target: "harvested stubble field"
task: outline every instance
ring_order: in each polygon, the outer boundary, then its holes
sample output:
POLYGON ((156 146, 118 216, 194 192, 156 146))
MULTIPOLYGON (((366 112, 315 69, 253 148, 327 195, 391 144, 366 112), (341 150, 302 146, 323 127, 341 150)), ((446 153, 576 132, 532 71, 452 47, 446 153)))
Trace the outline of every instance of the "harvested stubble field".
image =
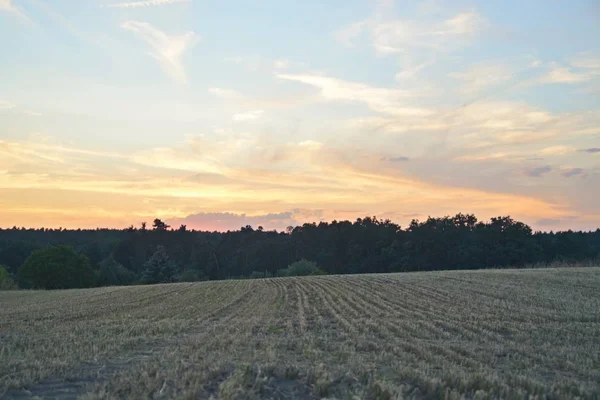
POLYGON ((411 398, 600 398, 600 268, 466 271, 355 276, 332 276, 215 282, 43 292, 0 292, 0 397, 15 398, 49 397, 64 398, 288 398, 311 399, 321 398, 380 399, 411 398))

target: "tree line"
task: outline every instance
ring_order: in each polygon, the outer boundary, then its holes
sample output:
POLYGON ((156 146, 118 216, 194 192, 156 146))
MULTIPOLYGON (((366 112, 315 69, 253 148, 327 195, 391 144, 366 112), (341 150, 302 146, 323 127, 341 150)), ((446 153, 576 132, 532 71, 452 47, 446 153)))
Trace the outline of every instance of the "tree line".
POLYGON ((0 276, 12 277, 22 287, 61 288, 243 278, 252 278, 294 274, 348 274, 519 267, 530 264, 563 261, 575 262, 600 259, 600 230, 585 232, 533 232, 529 226, 507 216, 480 221, 472 214, 458 214, 422 221, 414 220, 404 229, 392 222, 374 217, 359 218, 355 221, 340 221, 308 223, 279 232, 246 226, 237 231, 209 232, 190 230, 184 225, 173 229, 157 218, 150 228, 145 222, 139 228, 82 230, 13 228, 0 230, 0 276))

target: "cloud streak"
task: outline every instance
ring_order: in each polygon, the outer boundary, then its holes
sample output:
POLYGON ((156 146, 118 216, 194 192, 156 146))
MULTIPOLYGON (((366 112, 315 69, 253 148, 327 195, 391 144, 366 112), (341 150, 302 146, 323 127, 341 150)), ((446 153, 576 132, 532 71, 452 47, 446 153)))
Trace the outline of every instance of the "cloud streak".
POLYGON ((521 171, 525 176, 538 178, 552 171, 552 167, 548 166, 541 166, 539 167, 535 167, 525 168, 521 171))
POLYGON ((262 117, 265 111, 261 110, 253 110, 255 111, 250 111, 242 113, 238 113, 234 114, 233 119, 235 121, 241 122, 242 121, 251 121, 256 120, 262 117))
POLYGON ((135 8, 156 6, 172 4, 179 3, 186 3, 192 0, 145 0, 143 1, 139 1, 116 3, 107 4, 103 7, 112 8, 135 8))
POLYGON ((600 148, 588 148, 586 149, 582 149, 578 151, 588 153, 592 154, 595 154, 600 153, 600 148))
POLYGON ((564 177, 568 178, 578 176, 584 176, 585 174, 585 170, 581 168, 570 168, 565 170, 560 174, 564 177))
POLYGON ((0 12, 5 12, 14 16, 21 21, 25 23, 30 24, 34 22, 18 7, 13 4, 11 0, 0 0, 0 12))
POLYGON ((352 47, 357 39, 367 32, 370 34, 371 43, 378 53, 385 54, 394 54, 406 52, 413 48, 424 48, 439 51, 448 51, 460 46, 474 38, 477 33, 484 29, 487 24, 486 20, 475 11, 465 11, 456 14, 448 19, 435 21, 424 21, 392 19, 379 15, 366 20, 355 22, 334 33, 335 38, 348 47, 352 47))
POLYGON ((179 83, 183 84, 187 83, 187 77, 182 62, 182 57, 185 52, 193 47, 199 42, 200 38, 195 33, 191 31, 179 36, 170 36, 146 22, 140 22, 131 20, 123 23, 121 27, 133 33, 148 44, 152 50, 149 55, 159 62, 164 71, 174 80, 179 83))
POLYGON ((540 83, 556 83, 573 84, 585 82, 590 80, 595 75, 587 71, 581 72, 576 72, 572 71, 569 67, 562 67, 557 64, 553 64, 549 72, 548 72, 540 78, 540 83))
POLYGON ((322 98, 332 101, 338 101, 359 102, 367 104, 371 110, 382 113, 400 116, 405 116, 426 117, 432 114, 432 111, 424 108, 414 107, 410 105, 410 100, 415 97, 413 92, 405 90, 374 87, 366 84, 346 81, 325 76, 314 75, 280 74, 276 76, 281 79, 299 82, 305 84, 318 88, 322 98))
POLYGON ((240 100, 244 99, 244 96, 240 93, 234 90, 214 87, 208 89, 208 92, 219 98, 227 100, 240 100))

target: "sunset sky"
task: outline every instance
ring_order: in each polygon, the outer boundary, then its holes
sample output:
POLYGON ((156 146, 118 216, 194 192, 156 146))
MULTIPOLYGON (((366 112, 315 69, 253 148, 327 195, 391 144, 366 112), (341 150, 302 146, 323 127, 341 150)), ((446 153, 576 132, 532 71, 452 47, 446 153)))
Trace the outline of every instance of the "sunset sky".
POLYGON ((228 230, 248 224, 277 230, 305 222, 373 216, 390 219, 404 226, 413 219, 473 212, 481 219, 507 214, 540 230, 600 228, 600 2, 593 0, 499 1, 337 1, 85 0, 0 0, 0 227, 125 227, 158 218, 197 229, 228 230))

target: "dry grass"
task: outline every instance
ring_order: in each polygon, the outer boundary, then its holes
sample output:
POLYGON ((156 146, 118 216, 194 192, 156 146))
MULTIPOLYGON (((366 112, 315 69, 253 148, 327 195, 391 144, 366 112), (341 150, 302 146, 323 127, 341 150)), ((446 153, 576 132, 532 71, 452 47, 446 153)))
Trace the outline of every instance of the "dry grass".
POLYGON ((357 276, 335 276, 199 283, 49 292, 0 292, 0 396, 21 397, 43 396, 101 398, 313 398, 385 399, 408 398, 598 398, 600 394, 600 267, 554 269, 467 271, 357 276))

